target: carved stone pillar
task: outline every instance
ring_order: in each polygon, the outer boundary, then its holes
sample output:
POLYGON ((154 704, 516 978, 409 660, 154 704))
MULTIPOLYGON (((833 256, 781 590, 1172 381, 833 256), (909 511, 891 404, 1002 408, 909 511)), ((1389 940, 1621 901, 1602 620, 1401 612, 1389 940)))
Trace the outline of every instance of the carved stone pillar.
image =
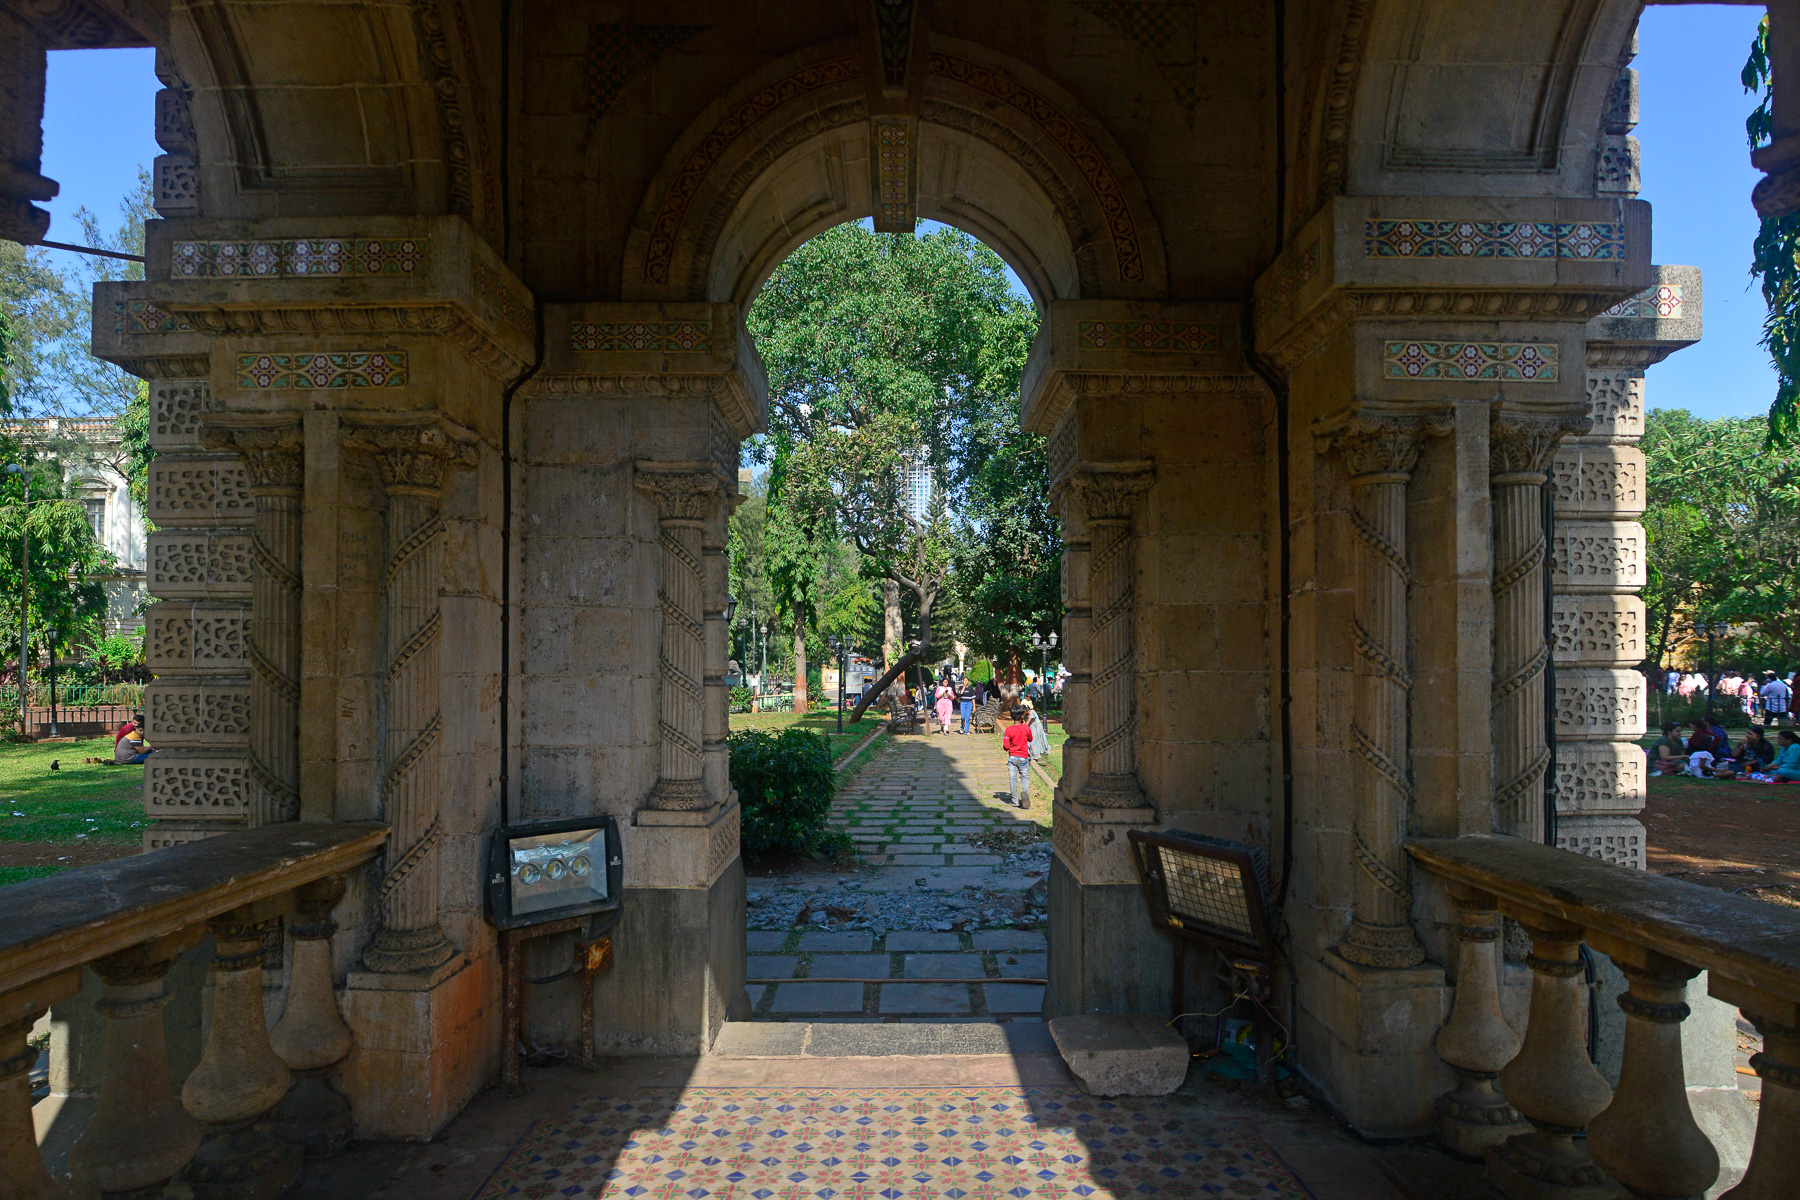
POLYGON ((1542 491, 1554 449, 1563 435, 1585 431, 1590 422, 1576 416, 1532 415, 1497 409, 1490 432, 1494 628, 1492 701, 1494 812, 1495 829, 1540 843, 1544 834, 1543 777, 1550 759, 1544 718, 1544 674, 1550 653, 1545 627, 1543 574, 1546 554, 1542 491))
POLYGON ((1134 513, 1155 478, 1150 463, 1096 464, 1071 476, 1070 485, 1085 510, 1089 535, 1088 592, 1091 614, 1087 640, 1090 653, 1090 676, 1088 688, 1089 771, 1079 796, 1080 802, 1104 808, 1130 808, 1145 805, 1145 794, 1137 774, 1136 721, 1136 680, 1134 665, 1135 563, 1132 526, 1134 513))
POLYGON ((636 486, 655 502, 659 529, 661 644, 659 659, 659 776, 645 803, 650 809, 688 811, 710 808, 714 801, 707 793, 704 776, 705 614, 706 577, 701 544, 706 521, 723 494, 718 474, 709 464, 663 464, 639 462, 635 474, 636 486))
POLYGON ((1410 922, 1411 893, 1407 881, 1408 862, 1403 847, 1412 800, 1408 761, 1408 696, 1409 692, 1407 598, 1410 574, 1406 559, 1406 491, 1425 438, 1448 431, 1448 420, 1437 414, 1413 415, 1364 407, 1341 419, 1328 435, 1349 467, 1353 506, 1350 519, 1355 539, 1356 578, 1353 638, 1358 657, 1351 740, 1363 769, 1358 773, 1353 843, 1356 866, 1353 922, 1337 949, 1342 958, 1364 966, 1388 968, 1413 967, 1424 959, 1424 950, 1410 922))
POLYGON ((383 572, 386 671, 383 694, 386 722, 381 799, 391 832, 386 870, 378 889, 381 925, 362 958, 370 971, 393 973, 429 970, 447 961, 455 951, 439 922, 439 853, 442 831, 439 813, 440 659, 440 562, 444 525, 438 508, 444 474, 465 453, 470 443, 455 438, 447 421, 410 413, 404 423, 346 423, 349 443, 374 455, 387 496, 386 560, 383 572))
POLYGON ((209 421, 202 430, 202 442, 210 449, 235 451, 244 461, 257 516, 251 548, 254 564, 251 615, 244 648, 250 669, 249 823, 254 826, 299 818, 298 712, 300 693, 300 568, 303 437, 298 419, 245 423, 241 418, 235 422, 209 421))

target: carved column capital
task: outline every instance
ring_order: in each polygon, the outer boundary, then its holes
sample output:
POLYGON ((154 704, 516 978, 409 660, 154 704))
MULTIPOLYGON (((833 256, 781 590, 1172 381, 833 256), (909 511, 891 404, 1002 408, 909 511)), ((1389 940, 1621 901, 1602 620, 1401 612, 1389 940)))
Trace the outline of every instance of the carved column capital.
POLYGON ((252 495, 299 494, 302 486, 304 466, 304 441, 301 422, 296 418, 273 422, 262 419, 251 421, 230 417, 216 417, 201 423, 198 439, 206 449, 235 453, 243 460, 249 473, 252 495))
POLYGON ((474 466, 475 446, 473 435, 435 414, 403 414, 403 419, 376 422, 365 419, 346 419, 344 426, 345 444, 373 455, 388 494, 408 493, 435 499, 442 485, 444 474, 452 466, 474 466))
POLYGON ((1384 478, 1402 481, 1410 477, 1426 439, 1449 433, 1453 421, 1448 411, 1430 409, 1419 411, 1360 404, 1321 423, 1316 432, 1322 444, 1343 454, 1355 482, 1377 482, 1384 478))
POLYGON ((1082 504, 1089 521, 1129 521, 1134 515, 1142 499, 1153 483, 1155 474, 1153 463, 1093 464, 1068 476, 1068 485, 1082 504))
POLYGON ((709 467, 702 469, 671 468, 658 464, 638 463, 634 480, 635 486, 655 502, 659 521, 675 521, 698 522, 709 516, 724 490, 717 471, 709 467))
POLYGON ((1592 428, 1592 419, 1584 413, 1527 413, 1497 407, 1492 416, 1490 431, 1490 472, 1498 482, 1509 476, 1529 477, 1518 481, 1542 483, 1557 446, 1566 437, 1583 435, 1592 428))

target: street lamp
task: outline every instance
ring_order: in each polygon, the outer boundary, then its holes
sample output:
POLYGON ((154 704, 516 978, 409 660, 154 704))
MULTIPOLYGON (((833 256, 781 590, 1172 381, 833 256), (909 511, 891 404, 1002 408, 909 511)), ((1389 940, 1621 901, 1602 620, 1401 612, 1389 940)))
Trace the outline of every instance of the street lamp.
POLYGON ((1050 694, 1047 681, 1047 655, 1049 650, 1057 645, 1058 635, 1052 631, 1046 639, 1035 632, 1032 636, 1031 645, 1040 651, 1039 695, 1047 710, 1050 694))
POLYGON ((839 677, 837 707, 837 731, 840 735, 843 731, 843 715, 845 696, 845 679, 847 672, 847 656, 849 648, 848 640, 833 634, 829 640, 833 649, 839 657, 839 677))
POLYGON ((1716 684, 1715 653, 1715 636, 1722 626, 1716 622, 1710 623, 1696 620, 1693 625, 1694 632, 1698 635, 1706 638, 1708 650, 1707 659, 1707 716, 1710 721, 1713 716, 1713 703, 1716 684))
POLYGON ((50 696, 50 737, 53 739, 59 736, 57 713, 56 680, 55 670, 56 662, 55 646, 58 636, 58 629, 53 626, 48 626, 45 631, 47 643, 50 696))
MULTIPOLYGON (((29 596, 29 520, 21 520, 21 597, 19 647, 18 688, 21 733, 27 733, 27 651, 29 596)), ((22 475, 24 487, 24 514, 28 519, 30 499, 30 473, 22 463, 13 463, 6 466, 5 473, 22 475)))

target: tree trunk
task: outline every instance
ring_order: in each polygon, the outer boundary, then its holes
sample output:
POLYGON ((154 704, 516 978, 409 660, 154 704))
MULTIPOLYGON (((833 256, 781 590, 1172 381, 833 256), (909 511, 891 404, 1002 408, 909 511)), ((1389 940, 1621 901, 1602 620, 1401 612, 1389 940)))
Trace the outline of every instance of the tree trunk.
POLYGON ((896 580, 888 579, 883 582, 884 635, 882 647, 884 671, 891 669, 903 651, 904 635, 900 601, 900 586, 896 580))
POLYGON ((849 719, 853 723, 860 720, 869 706, 879 697, 909 668, 920 661, 931 640, 931 610, 938 588, 933 586, 930 590, 913 588, 919 600, 919 635, 911 649, 887 668, 881 678, 865 691, 862 698, 851 711, 849 719))
POLYGON ((794 680, 794 712, 803 714, 809 711, 805 638, 805 623, 801 612, 796 610, 794 621, 793 648, 794 668, 793 674, 794 680))

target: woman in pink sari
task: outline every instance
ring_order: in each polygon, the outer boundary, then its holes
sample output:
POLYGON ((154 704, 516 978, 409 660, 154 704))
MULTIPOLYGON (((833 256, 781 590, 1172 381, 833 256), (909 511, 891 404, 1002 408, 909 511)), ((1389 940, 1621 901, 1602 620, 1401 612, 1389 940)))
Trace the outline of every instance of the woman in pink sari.
POLYGON ((940 734, 947 734, 950 721, 954 698, 953 691, 940 678, 934 693, 934 704, 936 716, 940 723, 940 734))

